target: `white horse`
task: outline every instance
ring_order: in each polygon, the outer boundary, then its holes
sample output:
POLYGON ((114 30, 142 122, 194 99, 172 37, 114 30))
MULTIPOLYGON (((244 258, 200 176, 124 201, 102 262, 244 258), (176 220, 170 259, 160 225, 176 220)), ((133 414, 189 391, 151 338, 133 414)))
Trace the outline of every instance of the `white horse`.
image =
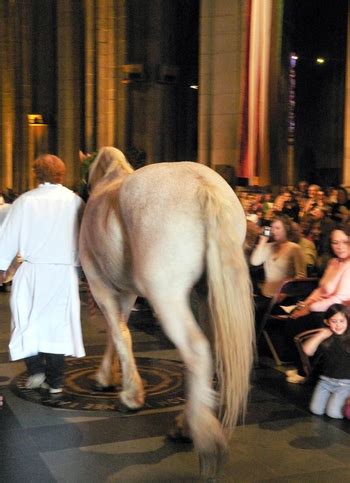
MULTIPOLYGON (((122 152, 112 147, 103 147, 91 165, 89 175, 91 194, 84 213, 80 236, 80 258, 92 293, 108 323, 110 336, 106 352, 97 374, 97 381, 102 386, 110 385, 112 354, 115 346, 121 362, 122 382, 121 402, 131 409, 141 408, 144 402, 144 390, 134 359, 130 334, 127 324, 130 313, 137 296, 145 297, 150 303, 164 331, 179 351, 187 370, 187 401, 184 414, 191 436, 204 464, 226 448, 228 434, 245 411, 254 349, 254 328, 250 279, 242 247, 245 238, 246 224, 243 210, 235 194, 222 177, 206 166, 192 162, 157 163, 133 171, 122 152), (211 325, 212 347, 194 316, 190 306, 190 294, 205 279, 207 290, 198 290, 204 322, 211 325), (213 389, 214 370, 218 380, 218 395, 213 389)), ((213 471, 202 466, 203 473, 213 471)))

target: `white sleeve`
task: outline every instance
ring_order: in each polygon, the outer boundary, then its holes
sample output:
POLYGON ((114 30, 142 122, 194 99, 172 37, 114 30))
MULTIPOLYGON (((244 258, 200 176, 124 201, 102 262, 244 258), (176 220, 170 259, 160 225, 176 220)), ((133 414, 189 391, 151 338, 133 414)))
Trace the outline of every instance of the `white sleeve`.
POLYGON ((261 245, 257 244, 253 251, 251 255, 250 260, 251 265, 255 266, 259 266, 265 262, 271 253, 270 244, 266 243, 265 245, 261 245))

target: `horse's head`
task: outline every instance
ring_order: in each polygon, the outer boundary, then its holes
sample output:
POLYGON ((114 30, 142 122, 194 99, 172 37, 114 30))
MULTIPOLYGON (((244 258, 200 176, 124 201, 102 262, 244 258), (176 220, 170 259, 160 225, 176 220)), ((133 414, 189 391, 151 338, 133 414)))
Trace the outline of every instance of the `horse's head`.
POLYGON ((99 150, 96 157, 89 167, 89 172, 88 183, 90 191, 92 191, 99 180, 113 173, 117 177, 124 176, 133 172, 132 166, 130 165, 121 151, 113 147, 104 147, 99 150))

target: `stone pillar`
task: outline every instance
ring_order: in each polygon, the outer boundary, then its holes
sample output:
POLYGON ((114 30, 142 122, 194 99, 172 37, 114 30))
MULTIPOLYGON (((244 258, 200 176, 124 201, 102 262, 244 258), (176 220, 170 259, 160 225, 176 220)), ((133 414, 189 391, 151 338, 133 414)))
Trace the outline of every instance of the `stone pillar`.
POLYGON ((343 173, 343 184, 349 187, 350 183, 350 15, 348 14, 347 22, 348 22, 347 34, 346 65, 345 95, 344 122, 344 137, 343 160, 343 165, 342 169, 343 173))
MULTIPOLYGON (((239 175, 247 178, 250 184, 266 184, 270 182, 270 137, 271 125, 278 125, 281 113, 278 92, 271 89, 278 89, 278 78, 281 68, 281 48, 283 3, 272 0, 235 0, 202 0, 200 18, 200 60, 199 93, 199 161, 217 169, 222 165, 229 165, 239 170, 239 175)), ((279 141, 274 139, 274 154, 279 141)))
POLYGON ((31 11, 31 3, 24 0, 15 1, 3 0, 0 4, 0 129, 0 167, 1 189, 11 188, 20 193, 28 189, 28 177, 29 167, 27 163, 27 114, 31 109, 31 83, 30 76, 31 54, 31 33, 30 29, 31 11))
POLYGON ((29 182, 29 178, 32 172, 32 159, 28 158, 29 146, 28 119, 27 115, 32 112, 32 96, 31 59, 32 45, 33 41, 31 27, 31 10, 30 3, 23 0, 17 6, 17 11, 16 15, 18 32, 17 33, 17 46, 15 54, 15 72, 16 98, 15 141, 13 152, 13 187, 16 192, 21 193, 33 187, 29 182))
POLYGON ((261 179, 266 185, 269 181, 272 185, 294 185, 295 179, 294 146, 287 146, 288 128, 288 81, 289 55, 288 46, 282 44, 283 29, 284 2, 279 0, 273 0, 271 27, 270 71, 269 94, 269 162, 262 165, 263 174, 261 179), (281 63, 283 58, 285 58, 285 64, 281 63))
POLYGON ((179 3, 172 0, 154 0, 147 2, 141 2, 137 0, 129 0, 127 4, 127 40, 126 67, 139 65, 142 71, 137 79, 133 76, 124 80, 126 103, 126 134, 125 141, 127 149, 134 148, 145 151, 148 162, 176 160, 176 125, 177 121, 176 114, 177 75, 178 69, 176 62, 176 22, 179 3))
POLYGON ((14 26, 14 10, 8 1, 0 2, 0 43, 1 47, 0 52, 0 162, 1 178, 2 184, 1 188, 5 189, 13 186, 13 172, 12 174, 13 160, 14 130, 15 110, 14 73, 14 64, 13 60, 14 52, 14 42, 11 36, 14 26))
POLYGON ((115 0, 115 7, 116 15, 114 19, 115 37, 115 48, 114 46, 115 62, 114 76, 115 82, 115 101, 114 105, 115 113, 115 121, 114 144, 116 146, 124 152, 126 149, 126 132, 125 128, 126 124, 126 105, 127 99, 125 87, 122 83, 123 75, 121 67, 126 63, 126 0, 115 0))
POLYGON ((80 3, 69 0, 58 0, 57 5, 57 77, 58 85, 57 89, 58 101, 58 120, 57 124, 58 150, 58 155, 63 159, 66 164, 66 173, 65 184, 69 187, 74 187, 80 178, 80 167, 79 152, 81 144, 80 119, 80 88, 81 84, 80 71, 81 54, 79 49, 80 45, 80 33, 79 24, 76 20, 83 13, 79 11, 80 3))
POLYGON ((116 70, 114 54, 114 15, 113 0, 98 0, 96 3, 96 76, 97 127, 97 148, 104 146, 114 144, 114 137, 115 125, 114 121, 115 103, 115 74, 116 70))
POLYGON ((125 112, 125 100, 124 89, 121 84, 122 76, 120 66, 125 63, 125 2, 121 0, 84 0, 85 31, 85 151, 92 152, 103 146, 112 145, 124 148, 124 142, 123 128, 125 112))
POLYGON ((176 3, 171 0, 154 0, 152 3, 152 10, 149 19, 150 23, 148 56, 147 60, 149 69, 154 81, 149 93, 148 112, 147 148, 146 151, 151 161, 167 161, 176 159, 176 83, 168 82, 162 75, 162 69, 168 69, 168 65, 176 69, 175 47, 174 43, 175 33, 174 17, 176 19, 176 3))
POLYGON ((84 118, 85 124, 85 151, 90 153, 96 150, 96 99, 96 71, 96 56, 95 33, 95 23, 96 19, 95 10, 95 0, 84 0, 85 33, 85 80, 85 114, 84 118))
POLYGON ((198 161, 213 167, 217 165, 229 165, 237 168, 240 152, 239 139, 242 115, 242 74, 245 63, 245 52, 246 24, 245 20, 246 0, 202 0, 200 14, 200 56, 199 79, 199 138, 198 161))

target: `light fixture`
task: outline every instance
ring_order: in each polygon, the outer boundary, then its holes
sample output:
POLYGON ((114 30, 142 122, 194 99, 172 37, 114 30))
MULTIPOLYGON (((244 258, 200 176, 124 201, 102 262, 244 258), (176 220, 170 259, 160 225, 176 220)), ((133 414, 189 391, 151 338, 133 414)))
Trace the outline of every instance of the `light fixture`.
POLYGON ((27 114, 27 120, 29 125, 42 124, 43 124, 43 116, 40 114, 36 114, 32 113, 34 114, 27 114))
POLYGON ((192 89, 194 89, 198 90, 198 85, 190 85, 191 90, 192 89))
POLYGON ((320 57, 319 56, 316 60, 316 61, 318 64, 322 64, 325 63, 325 59, 320 57))

